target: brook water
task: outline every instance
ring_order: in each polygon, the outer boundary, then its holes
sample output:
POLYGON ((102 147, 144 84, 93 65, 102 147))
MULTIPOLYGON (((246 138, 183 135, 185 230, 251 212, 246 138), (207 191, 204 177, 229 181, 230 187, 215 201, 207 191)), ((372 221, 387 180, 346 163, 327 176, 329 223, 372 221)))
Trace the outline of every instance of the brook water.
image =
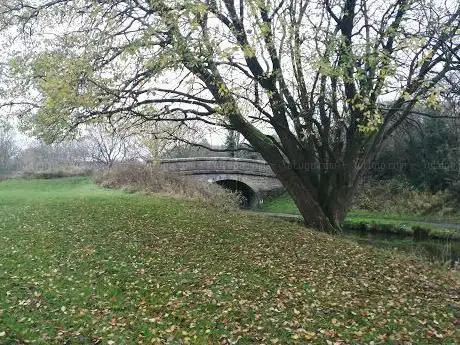
POLYGON ((430 239, 415 241, 412 236, 408 236, 386 233, 365 232, 352 230, 345 230, 343 236, 353 239, 362 245, 368 245, 389 250, 394 250, 403 253, 414 255, 428 259, 432 261, 445 263, 449 262, 453 264, 456 262, 460 262, 460 241, 434 239, 430 239))

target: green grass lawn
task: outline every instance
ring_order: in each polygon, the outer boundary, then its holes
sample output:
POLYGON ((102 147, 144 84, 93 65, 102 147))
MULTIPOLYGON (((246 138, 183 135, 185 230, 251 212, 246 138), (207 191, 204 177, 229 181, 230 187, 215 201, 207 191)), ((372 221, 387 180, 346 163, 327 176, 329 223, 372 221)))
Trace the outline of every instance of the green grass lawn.
POLYGON ((406 344, 459 344, 460 285, 458 273, 414 259, 371 248, 363 248, 353 242, 306 229, 301 226, 261 216, 239 213, 227 213, 207 209, 196 203, 167 197, 138 195, 99 189, 85 178, 54 180, 10 180, 0 183, 0 344, 236 344, 406 344))

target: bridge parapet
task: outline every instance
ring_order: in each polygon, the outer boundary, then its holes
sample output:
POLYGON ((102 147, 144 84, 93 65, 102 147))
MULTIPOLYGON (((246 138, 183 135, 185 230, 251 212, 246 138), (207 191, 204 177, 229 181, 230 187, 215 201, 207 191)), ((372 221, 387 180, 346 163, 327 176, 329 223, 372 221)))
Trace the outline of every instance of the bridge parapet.
POLYGON ((224 157, 196 157, 192 158, 165 159, 160 161, 160 167, 165 170, 178 172, 187 175, 208 174, 235 174, 259 176, 270 177, 275 177, 275 175, 267 162, 258 160, 224 157))

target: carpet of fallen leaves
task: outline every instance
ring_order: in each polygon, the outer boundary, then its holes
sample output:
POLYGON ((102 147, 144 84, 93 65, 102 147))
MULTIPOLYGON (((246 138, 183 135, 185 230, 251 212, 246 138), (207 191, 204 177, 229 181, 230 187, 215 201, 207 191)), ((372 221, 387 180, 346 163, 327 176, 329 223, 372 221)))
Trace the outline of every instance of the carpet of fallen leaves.
POLYGON ((455 344, 460 342, 460 282, 458 272, 388 252, 360 247, 355 243, 316 232, 286 222, 238 213, 222 213, 188 202, 166 197, 146 196, 100 190, 83 178, 44 181, 9 181, 0 183, 0 344, 364 344, 455 344))

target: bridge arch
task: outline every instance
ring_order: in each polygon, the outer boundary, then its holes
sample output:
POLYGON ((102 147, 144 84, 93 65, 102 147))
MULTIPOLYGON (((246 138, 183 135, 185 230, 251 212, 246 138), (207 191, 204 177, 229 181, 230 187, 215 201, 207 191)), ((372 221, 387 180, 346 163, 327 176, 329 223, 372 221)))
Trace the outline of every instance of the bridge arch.
POLYGON ((245 198, 245 206, 250 208, 259 207, 263 204, 263 198, 273 192, 284 189, 282 185, 273 172, 267 162, 258 160, 224 157, 194 157, 188 158, 164 159, 160 161, 159 167, 164 170, 171 171, 210 183, 216 183, 228 189, 240 191, 245 198))
POLYGON ((258 202, 257 194, 255 190, 247 184, 241 181, 234 179, 223 179, 214 181, 214 183, 230 191, 239 193, 241 197, 241 208, 252 208, 256 206, 258 202))

